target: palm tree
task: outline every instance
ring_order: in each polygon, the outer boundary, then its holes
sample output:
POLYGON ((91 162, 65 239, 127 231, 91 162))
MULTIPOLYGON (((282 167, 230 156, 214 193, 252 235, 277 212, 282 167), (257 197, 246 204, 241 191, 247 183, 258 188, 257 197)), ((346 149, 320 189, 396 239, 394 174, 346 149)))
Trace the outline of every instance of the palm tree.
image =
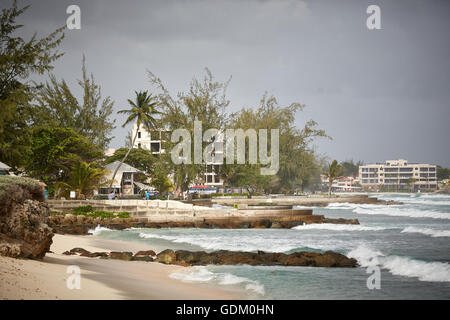
POLYGON ((108 173, 108 171, 95 167, 94 163, 88 163, 84 162, 78 162, 72 169, 69 175, 69 182, 60 182, 56 184, 56 189, 68 191, 72 190, 76 192, 76 198, 83 198, 91 196, 94 190, 100 186, 104 185, 109 182, 100 183, 101 179, 108 173))
POLYGON ((118 165, 115 170, 113 174, 111 182, 109 188, 111 190, 117 172, 128 156, 130 152, 134 146, 138 133, 142 125, 147 130, 156 129, 156 120, 153 116, 160 113, 156 108, 157 104, 154 97, 146 91, 142 91, 140 92, 136 92, 136 98, 134 103, 131 99, 127 99, 132 109, 126 110, 121 110, 117 113, 124 113, 129 115, 127 119, 122 126, 123 127, 134 121, 138 122, 137 123, 137 129, 135 135, 129 148, 127 152, 118 165))
POLYGON ((329 196, 331 199, 331 190, 333 181, 335 180, 341 175, 342 171, 342 166, 338 164, 337 160, 333 160, 333 162, 328 166, 328 170, 324 171, 324 174, 327 176, 329 184, 329 189, 328 194, 329 192, 329 196))

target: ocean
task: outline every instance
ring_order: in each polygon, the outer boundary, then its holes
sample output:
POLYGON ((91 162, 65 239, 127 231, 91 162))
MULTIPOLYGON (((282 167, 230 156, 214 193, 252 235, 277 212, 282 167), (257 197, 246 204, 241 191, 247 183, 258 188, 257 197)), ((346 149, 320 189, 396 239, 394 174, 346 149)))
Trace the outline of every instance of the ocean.
POLYGON ((346 225, 322 224, 299 226, 292 229, 183 229, 179 228, 159 229, 133 229, 122 231, 113 231, 102 228, 95 231, 97 237, 146 243, 157 249, 176 249, 212 251, 219 250, 283 252, 308 251, 323 252, 329 250, 337 251, 358 260, 360 268, 325 268, 269 266, 202 266, 186 268, 186 272, 171 274, 170 277, 183 281, 215 284, 231 290, 245 290, 250 298, 261 299, 450 299, 450 195, 426 194, 373 194, 380 199, 402 201, 404 205, 373 205, 336 203, 324 208, 313 208, 313 213, 335 218, 359 219, 361 225, 346 225), (373 269, 379 270, 379 288, 367 284, 369 276, 373 280, 373 269))

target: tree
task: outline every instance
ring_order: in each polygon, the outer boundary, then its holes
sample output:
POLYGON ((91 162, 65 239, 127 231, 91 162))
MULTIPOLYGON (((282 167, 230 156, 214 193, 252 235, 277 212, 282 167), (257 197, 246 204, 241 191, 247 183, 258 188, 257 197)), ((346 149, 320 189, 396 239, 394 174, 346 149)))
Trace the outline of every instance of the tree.
POLYGON ((66 194, 70 191, 75 191, 77 199, 83 199, 92 196, 93 190, 110 182, 101 182, 102 178, 108 173, 106 170, 96 167, 95 163, 89 163, 82 161, 77 163, 73 166, 69 176, 68 182, 60 182, 56 183, 56 188, 58 191, 62 191, 66 193, 66 194))
POLYGON ((33 116, 33 122, 42 126, 46 125, 56 127, 72 128, 99 146, 102 150, 106 149, 111 139, 111 132, 115 128, 114 124, 115 120, 111 120, 110 117, 113 111, 113 102, 110 97, 102 99, 101 94, 101 87, 95 81, 93 74, 88 75, 86 67, 85 57, 83 55, 82 64, 82 79, 78 80, 78 84, 82 90, 83 94, 82 100, 78 101, 71 91, 65 80, 58 81, 54 75, 50 75, 50 79, 44 86, 39 89, 37 97, 36 111, 33 116))
POLYGON ((363 165, 363 162, 361 161, 356 162, 356 163, 352 160, 349 160, 341 162, 342 170, 342 175, 347 176, 357 177, 359 170, 359 166, 363 165))
POLYGON ((159 193, 161 195, 171 190, 173 186, 169 178, 168 178, 166 170, 160 167, 157 167, 151 175, 151 184, 159 193))
POLYGON ((416 178, 409 178, 408 181, 408 183, 407 183, 409 187, 411 192, 414 192, 415 190, 415 184, 417 180, 416 178))
MULTIPOLYGON (((276 190, 284 192, 291 192, 298 184, 303 188, 312 178, 313 174, 320 175, 311 144, 314 139, 318 137, 328 137, 323 130, 318 129, 315 121, 311 120, 307 121, 302 129, 299 129, 294 125, 296 113, 303 110, 305 106, 299 103, 295 102, 287 106, 280 106, 274 96, 268 96, 264 94, 257 108, 247 108, 231 115, 229 125, 231 128, 254 129, 257 131, 260 129, 279 129, 279 161, 280 165, 277 175, 276 184, 273 179, 270 185, 272 190, 276 190)), ((271 150, 270 139, 269 140, 268 150, 271 150)))
POLYGON ((126 159, 131 151, 134 145, 140 129, 142 125, 145 129, 149 131, 157 128, 156 123, 155 115, 160 114, 160 112, 156 109, 157 103, 155 102, 155 98, 149 95, 147 91, 141 92, 136 92, 136 98, 135 102, 129 99, 128 100, 129 104, 131 105, 131 109, 127 110, 121 110, 117 113, 123 113, 128 115, 128 118, 122 126, 123 127, 130 123, 136 121, 137 125, 137 129, 131 145, 126 153, 115 170, 112 177, 112 181, 110 184, 109 188, 111 188, 115 177, 120 167, 126 159))
MULTIPOLYGON (((161 80, 148 70, 148 74, 151 84, 155 87, 158 92, 157 96, 159 105, 162 110, 162 115, 159 123, 160 127, 170 131, 181 128, 187 129, 190 133, 192 138, 194 129, 194 121, 197 120, 202 122, 203 131, 212 128, 222 130, 225 126, 227 118, 225 111, 230 102, 226 97, 226 91, 230 80, 223 82, 219 82, 215 80, 210 70, 206 68, 205 75, 202 80, 192 79, 188 91, 179 93, 175 98, 171 95, 161 80)), ((204 165, 191 163, 187 164, 171 165, 175 187, 176 195, 188 189, 190 184, 196 181, 200 182, 205 169, 204 165)), ((173 148, 174 144, 169 141, 165 141, 164 149, 169 150, 173 148)), ((203 142, 203 146, 206 146, 207 142, 203 142)))
POLYGON ((234 174, 230 177, 229 182, 234 186, 245 188, 247 191, 249 199, 255 193, 259 190, 263 190, 267 188, 270 182, 273 178, 273 176, 265 175, 261 175, 259 171, 260 167, 257 165, 252 165, 248 166, 244 165, 237 165, 235 169, 234 174))
POLYGON ((342 173, 342 166, 338 164, 337 160, 333 160, 328 166, 328 168, 324 173, 326 176, 328 180, 329 186, 328 192, 329 194, 330 199, 331 197, 331 192, 332 184, 342 173))
POLYGON ((30 7, 17 8, 17 2, 13 1, 12 7, 2 9, 0 20, 0 145, 0 160, 7 163, 15 169, 23 165, 27 157, 23 155, 29 152, 30 117, 34 111, 31 102, 35 95, 37 84, 29 79, 31 75, 41 75, 52 70, 54 62, 63 55, 56 51, 64 36, 62 27, 56 30, 47 36, 39 39, 35 34, 27 41, 13 34, 24 26, 17 23, 16 19, 30 7))
POLYGON ((91 162, 99 159, 103 154, 102 150, 82 136, 70 128, 54 128, 48 127, 46 128, 37 128, 33 129, 30 140, 30 154, 27 156, 25 168, 27 173, 31 176, 41 180, 51 186, 58 181, 66 182, 70 171, 73 166, 82 161, 91 162))
MULTIPOLYGON (((127 164, 128 164, 140 170, 149 174, 154 170, 155 165, 159 160, 153 155, 151 151, 145 149, 139 148, 132 148, 127 157, 127 164)), ((107 158, 104 162, 105 165, 111 163, 115 161, 119 161, 124 158, 125 154, 129 151, 129 148, 120 148, 115 151, 113 155, 107 158)))
POLYGON ((450 168, 444 168, 440 166, 437 166, 437 179, 440 181, 450 178, 450 168))

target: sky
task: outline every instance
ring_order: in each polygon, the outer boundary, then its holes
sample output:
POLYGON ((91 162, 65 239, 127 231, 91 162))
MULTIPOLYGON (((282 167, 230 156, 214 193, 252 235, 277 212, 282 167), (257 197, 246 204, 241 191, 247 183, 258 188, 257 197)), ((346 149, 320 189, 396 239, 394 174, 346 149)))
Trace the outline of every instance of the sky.
MULTIPOLYGON (((450 38, 448 32, 450 28, 450 1, 424 0, 356 0, 352 1, 246 0, 183 0, 137 1, 95 0, 19 1, 19 5, 32 4, 18 21, 24 24, 20 34, 43 36, 66 24, 68 5, 77 4, 81 10, 81 30, 68 30, 59 51, 66 53, 55 63, 53 73, 59 78, 64 78, 76 90, 76 82, 81 76, 81 58, 85 54, 88 71, 93 73, 105 96, 110 96, 115 102, 115 110, 128 109, 127 99, 133 98, 135 91, 146 90, 153 91, 145 70, 150 70, 162 80, 173 94, 187 90, 191 78, 204 76, 204 67, 209 67, 218 82, 233 76, 227 92, 230 101, 229 112, 237 111, 244 107, 256 107, 264 92, 276 97, 282 106, 298 101, 307 107, 296 116, 296 125, 301 128, 307 120, 314 119, 333 139, 319 139, 315 141, 316 150, 330 159, 363 161, 369 163, 401 158, 414 162, 424 162, 450 167, 450 38), (365 12, 369 5, 379 5, 381 14, 381 30, 369 30, 365 22, 370 15, 365 12)), ((121 128, 124 118, 114 113, 117 125, 111 147, 117 148, 124 145, 126 133, 131 127, 121 128)), ((0 0, 1 7, 10 6, 11 0, 0 0)))

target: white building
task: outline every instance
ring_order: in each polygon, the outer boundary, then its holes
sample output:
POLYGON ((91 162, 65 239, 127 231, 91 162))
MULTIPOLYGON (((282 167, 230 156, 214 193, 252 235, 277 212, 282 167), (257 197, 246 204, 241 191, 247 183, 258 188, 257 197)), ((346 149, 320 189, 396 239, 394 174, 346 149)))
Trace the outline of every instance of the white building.
POLYGON ((437 189, 436 165, 413 163, 408 163, 408 161, 403 159, 399 159, 397 160, 389 160, 382 164, 381 163, 365 165, 359 167, 359 176, 361 185, 368 190, 391 191, 432 191, 437 189))
MULTIPOLYGON (((147 150, 151 150, 153 155, 157 156, 160 154, 165 153, 166 150, 163 149, 163 141, 170 141, 170 131, 161 129, 159 130, 153 130, 149 132, 145 128, 141 127, 137 133, 137 137, 133 147, 136 148, 142 148, 147 150)), ((204 175, 201 179, 205 185, 214 186, 223 186, 223 181, 218 175, 220 163, 208 162, 205 165, 204 175)), ((136 122, 133 126, 131 135, 134 139, 137 129, 137 125, 136 122)), ((220 153, 216 150, 216 154, 220 153)))

